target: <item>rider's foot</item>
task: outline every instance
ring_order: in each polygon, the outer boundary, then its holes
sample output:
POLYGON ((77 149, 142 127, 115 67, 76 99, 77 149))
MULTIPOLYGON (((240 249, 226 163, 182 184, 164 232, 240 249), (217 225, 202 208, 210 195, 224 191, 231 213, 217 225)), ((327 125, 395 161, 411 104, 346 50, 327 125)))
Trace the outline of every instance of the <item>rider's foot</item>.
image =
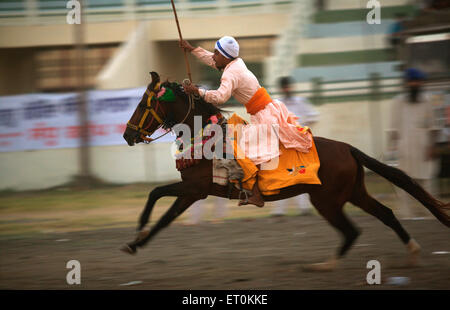
POLYGON ((264 201, 259 190, 257 182, 254 183, 256 184, 254 184, 251 196, 246 200, 240 200, 238 205, 240 206, 242 205, 251 204, 255 205, 260 208, 264 206, 264 201))
POLYGON ((246 205, 248 204, 252 204, 256 206, 261 208, 264 207, 264 201, 263 201, 259 199, 251 199, 254 197, 250 197, 247 201, 239 201, 238 206, 246 205))

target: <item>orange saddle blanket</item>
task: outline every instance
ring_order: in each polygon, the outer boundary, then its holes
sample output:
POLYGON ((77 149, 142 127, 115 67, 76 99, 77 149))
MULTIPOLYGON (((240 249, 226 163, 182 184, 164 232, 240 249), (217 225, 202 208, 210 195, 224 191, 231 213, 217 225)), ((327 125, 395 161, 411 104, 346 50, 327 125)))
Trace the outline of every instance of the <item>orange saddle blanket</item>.
MULTIPOLYGON (((320 163, 316 148, 313 140, 311 150, 307 153, 303 153, 299 152, 294 149, 286 149, 281 143, 279 144, 280 154, 278 161, 274 160, 275 165, 271 166, 271 169, 259 170, 257 166, 248 158, 241 155, 244 153, 240 149, 237 142, 237 132, 235 131, 232 139, 234 155, 244 172, 244 177, 242 181, 243 187, 248 190, 252 189, 258 174, 258 186, 263 195, 270 195, 279 194, 279 189, 298 184, 321 184, 318 174, 320 163)), ((228 120, 228 124, 232 124, 236 129, 238 124, 247 124, 244 120, 234 113, 228 120)))

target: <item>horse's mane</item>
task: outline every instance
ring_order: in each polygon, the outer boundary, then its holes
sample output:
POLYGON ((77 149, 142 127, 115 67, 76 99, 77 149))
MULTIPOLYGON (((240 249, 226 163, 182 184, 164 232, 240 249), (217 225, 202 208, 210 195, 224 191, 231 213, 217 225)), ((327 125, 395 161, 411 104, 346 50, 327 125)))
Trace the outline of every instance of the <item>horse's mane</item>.
MULTIPOLYGON (((195 107, 194 111, 197 112, 205 113, 209 116, 219 114, 217 113, 228 112, 225 110, 223 110, 219 108, 213 104, 207 102, 202 98, 196 98, 194 99, 195 107)), ((185 93, 183 88, 182 85, 175 82, 170 82, 168 80, 160 85, 166 88, 169 88, 174 92, 175 96, 180 97, 185 101, 188 102, 189 98, 187 94, 185 93)))

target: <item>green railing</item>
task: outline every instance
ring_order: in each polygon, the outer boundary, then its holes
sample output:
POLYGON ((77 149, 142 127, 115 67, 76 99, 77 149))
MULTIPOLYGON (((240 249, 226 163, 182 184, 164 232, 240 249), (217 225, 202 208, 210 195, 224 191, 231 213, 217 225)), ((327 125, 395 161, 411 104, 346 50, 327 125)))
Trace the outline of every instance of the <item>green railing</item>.
MULTIPOLYGON (((402 84, 398 77, 382 77, 376 73, 371 74, 369 79, 338 80, 330 81, 323 81, 321 77, 313 78, 310 82, 311 86, 309 90, 294 91, 295 95, 307 97, 313 104, 318 105, 326 103, 358 101, 372 100, 373 101, 388 99, 400 93, 402 84), (336 84, 349 85, 336 88, 330 88, 330 86, 336 84), (359 83, 363 83, 366 85, 358 86, 351 86, 359 83), (333 94, 337 92, 343 94, 333 94), (390 83, 385 83, 389 81, 393 81, 390 83)), ((282 93, 278 90, 270 92, 274 96, 278 96, 282 93)))
MULTIPOLYGON (((335 103, 357 101, 378 101, 388 99, 400 94, 403 90, 403 83, 402 78, 398 76, 384 77, 377 73, 371 73, 369 79, 361 79, 343 80, 325 81, 321 78, 315 78, 310 81, 311 85, 310 90, 296 91, 294 93, 299 96, 307 97, 313 104, 318 105, 328 103, 335 103), (330 88, 334 84, 341 84, 342 87, 334 88, 330 88), (366 84, 361 86, 351 86, 360 83, 366 84), (343 94, 335 94, 336 92, 343 94)), ((450 75, 446 74, 434 75, 427 86, 430 90, 435 87, 450 93, 450 75)), ((271 95, 278 96, 282 93, 278 90, 276 91, 271 91, 271 95)))
MULTIPOLYGON (((170 0, 79 0, 83 7, 83 11, 87 21, 95 21, 108 14, 114 14, 114 21, 138 18, 148 19, 161 18, 172 18, 172 9, 170 0)), ((45 17, 65 16, 70 10, 66 7, 69 0, 0 0, 0 25, 17 24, 42 24, 65 23, 66 19, 50 19, 45 17)), ((272 12, 276 9, 284 6, 284 10, 289 11, 286 5, 290 5, 296 0, 175 0, 177 11, 182 15, 196 14, 200 11, 204 11, 209 14, 216 15, 234 14, 238 10, 250 14, 256 14, 260 12, 272 12)))

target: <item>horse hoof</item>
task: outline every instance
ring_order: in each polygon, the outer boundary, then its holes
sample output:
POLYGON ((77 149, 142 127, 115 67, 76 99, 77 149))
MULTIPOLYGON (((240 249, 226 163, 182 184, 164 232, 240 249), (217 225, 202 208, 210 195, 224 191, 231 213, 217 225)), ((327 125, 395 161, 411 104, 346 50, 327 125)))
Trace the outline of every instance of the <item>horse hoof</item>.
POLYGON ((411 255, 407 260, 405 266, 406 264, 406 268, 411 268, 418 267, 419 265, 419 257, 416 255, 411 255))
POLYGON ((419 266, 420 264, 420 252, 415 252, 417 253, 410 253, 406 261, 406 267, 410 268, 419 266))
POLYGON ((406 265, 408 267, 416 267, 419 263, 419 261, 421 249, 420 245, 413 239, 412 239, 408 242, 407 247, 409 254, 409 256, 407 260, 406 265))
POLYGON ((138 232, 136 238, 135 242, 139 242, 144 239, 149 235, 150 231, 151 230, 142 230, 138 232))
POLYGON ((323 263, 318 263, 306 265, 302 268, 306 271, 317 271, 324 272, 333 271, 335 268, 329 265, 329 264, 325 262, 323 263))
POLYGON ((121 251, 128 254, 133 255, 137 253, 137 250, 135 246, 131 246, 127 244, 126 244, 120 248, 121 251))
POLYGON ((334 259, 333 259, 326 262, 306 265, 302 268, 306 271, 312 271, 327 272, 335 270, 337 265, 337 261, 334 259))

